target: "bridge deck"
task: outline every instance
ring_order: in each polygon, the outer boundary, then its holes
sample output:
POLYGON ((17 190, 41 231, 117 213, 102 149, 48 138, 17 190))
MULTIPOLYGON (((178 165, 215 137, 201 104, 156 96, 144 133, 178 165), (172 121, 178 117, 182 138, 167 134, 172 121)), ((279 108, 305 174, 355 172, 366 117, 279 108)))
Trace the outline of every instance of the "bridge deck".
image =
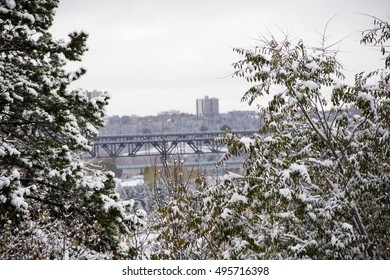
MULTIPOLYGON (((155 156, 158 155, 164 156, 171 155, 206 154, 214 154, 227 152, 225 144, 220 141, 214 141, 218 138, 223 136, 224 132, 218 132, 207 132, 185 133, 163 134, 122 135, 106 136, 99 136, 94 139, 93 144, 93 149, 89 155, 95 158, 120 157, 155 156)), ((233 131, 239 137, 252 137, 257 131, 233 131)))

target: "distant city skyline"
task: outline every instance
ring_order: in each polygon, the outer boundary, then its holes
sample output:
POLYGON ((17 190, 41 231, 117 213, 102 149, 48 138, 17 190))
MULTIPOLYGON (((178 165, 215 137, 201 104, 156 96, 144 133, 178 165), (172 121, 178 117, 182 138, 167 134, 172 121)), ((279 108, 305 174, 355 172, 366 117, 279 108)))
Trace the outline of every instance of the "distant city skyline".
POLYGON ((250 48, 256 45, 260 36, 273 33, 278 39, 284 36, 283 32, 288 33, 291 39, 303 39, 305 44, 311 46, 318 46, 325 26, 328 20, 337 14, 327 27, 328 43, 332 44, 344 38, 335 48, 341 48, 340 61, 344 64, 347 76, 352 77, 358 72, 374 69, 383 65, 379 51, 359 45, 361 31, 372 26, 372 19, 359 13, 364 13, 384 19, 388 18, 389 5, 387 0, 378 0, 314 1, 310 0, 292 1, 283 0, 277 1, 245 0, 241 1, 225 0, 206 1, 152 0, 143 1, 127 0, 98 1, 92 0, 61 0, 51 31, 56 39, 66 38, 68 33, 74 30, 86 30, 89 34, 88 45, 89 49, 80 63, 68 65, 70 70, 82 66, 88 69, 87 74, 74 84, 73 88, 82 88, 89 91, 108 91, 112 97, 107 110, 107 115, 155 115, 160 111, 175 110, 197 114, 193 101, 207 95, 219 99, 220 113, 235 110, 254 110, 257 105, 265 105, 270 98, 257 99, 252 108, 241 102, 241 98, 251 85, 240 78, 231 78, 234 71, 231 65, 241 58, 232 49, 236 47, 250 48))
POLYGON ((107 118, 107 125, 99 130, 99 135, 122 135, 137 134, 164 133, 186 133, 212 131, 220 131, 231 130, 235 131, 244 130, 250 130, 255 131, 260 127, 261 121, 260 114, 253 111, 233 111, 221 114, 198 117, 197 115, 173 111, 172 114, 165 112, 162 114, 146 116, 121 116, 115 115, 107 118))
MULTIPOLYGON (((169 109, 158 112, 154 112, 150 114, 145 115, 129 114, 120 115, 118 114, 108 115, 108 117, 114 117, 118 116, 123 117, 150 117, 164 115, 177 115, 184 114, 207 118, 229 113, 236 112, 243 112, 258 113, 258 110, 252 107, 237 109, 228 110, 221 112, 219 110, 219 99, 214 97, 204 96, 204 98, 197 98, 194 102, 195 113, 181 110, 169 109)), ((95 91, 87 91, 88 98, 93 98, 98 96, 104 92, 95 91)))

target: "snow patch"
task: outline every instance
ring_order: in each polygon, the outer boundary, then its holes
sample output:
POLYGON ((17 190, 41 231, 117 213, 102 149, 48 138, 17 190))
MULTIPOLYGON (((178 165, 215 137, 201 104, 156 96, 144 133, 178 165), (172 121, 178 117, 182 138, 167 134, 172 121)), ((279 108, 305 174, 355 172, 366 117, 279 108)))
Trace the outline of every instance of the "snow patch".
POLYGON ((212 198, 211 197, 207 197, 203 199, 203 204, 206 205, 211 204, 212 200, 212 198))
POLYGON ((291 66, 294 72, 295 71, 296 72, 298 68, 299 64, 297 61, 293 61, 292 65, 291 66))
POLYGON ((230 209, 226 208, 225 208, 222 213, 221 216, 223 219, 227 219, 231 218, 232 214, 232 211, 230 209))
POLYGON ((270 143, 275 142, 278 140, 273 139, 273 137, 272 136, 268 136, 264 138, 263 141, 264 142, 272 142, 270 143))
POLYGON ((240 140, 240 142, 244 144, 247 150, 248 148, 249 150, 250 146, 255 146, 255 140, 251 138, 247 137, 242 137, 240 140))
POLYGON ((0 156, 11 155, 19 156, 21 153, 15 148, 8 144, 8 143, 5 142, 0 145, 0 156))
POLYGON ((308 213, 308 214, 311 219, 311 220, 316 221, 317 219, 317 217, 315 213, 311 212, 308 213))
POLYGON ((245 178, 243 177, 245 176, 228 171, 225 172, 227 173, 223 176, 223 180, 224 182, 227 181, 231 181, 235 179, 245 178))
POLYGON ((302 202, 306 202, 309 201, 308 197, 306 197, 308 196, 302 193, 298 195, 298 199, 302 202))
POLYGON ((279 189, 279 194, 283 196, 288 199, 291 199, 291 193, 290 189, 286 188, 282 188, 284 189, 279 189))
POLYGON ((32 23, 30 24, 34 24, 35 23, 35 19, 34 16, 28 13, 25 13, 21 15, 21 18, 28 20, 32 23))
POLYGON ((276 215, 282 218, 289 218, 293 216, 294 215, 290 212, 283 212, 279 213, 276 215))
POLYGON ((353 226, 350 224, 346 223, 342 223, 342 228, 351 232, 353 232, 353 226))
POLYGON ((331 240, 331 244, 334 246, 337 242, 337 238, 333 235, 332 234, 331 240))
POLYGON ((244 196, 237 194, 239 193, 234 193, 229 201, 230 203, 234 203, 239 202, 247 203, 247 198, 244 196))
POLYGON ((357 98, 366 101, 364 102, 369 102, 371 110, 374 111, 376 111, 375 106, 375 98, 372 96, 368 94, 363 92, 359 92, 357 97, 359 97, 357 98))
POLYGON ((282 170, 281 179, 284 184, 285 183, 290 179, 290 172, 288 170, 284 170, 283 172, 282 170))
POLYGON ((116 203, 115 200, 112 199, 106 195, 101 195, 101 199, 103 202, 104 203, 103 208, 106 211, 104 212, 109 212, 109 210, 116 207, 116 203))
POLYGON ((312 73, 315 72, 315 71, 320 69, 320 68, 316 62, 314 61, 309 62, 311 63, 305 64, 305 67, 309 69, 312 73))
POLYGON ((137 209, 135 213, 137 216, 138 217, 142 219, 146 218, 147 216, 147 214, 145 210, 141 209, 137 209))
POLYGON ((123 181, 120 182, 121 187, 133 187, 140 186, 144 185, 144 181, 143 176, 135 176, 131 178, 131 179, 123 181))
POLYGON ((225 250, 222 254, 223 258, 227 260, 228 259, 230 259, 230 254, 229 250, 225 250))
POLYGON ((311 90, 315 90, 321 87, 316 83, 314 81, 308 80, 310 81, 305 81, 303 82, 303 86, 310 89, 311 90))
POLYGON ((334 163, 332 161, 328 159, 324 160, 318 160, 313 158, 309 158, 308 161, 321 166, 326 167, 328 168, 333 166, 334 163))
POLYGON ((2 189, 10 186, 11 182, 8 177, 6 177, 2 176, 1 178, 0 176, 0 190, 2 190, 2 189))
POLYGON ((11 194, 11 204, 18 208, 22 210, 26 210, 28 209, 28 205, 25 201, 23 195, 24 197, 24 193, 26 193, 26 191, 20 188, 19 188, 11 194))
POLYGON ((310 184, 311 182, 306 166, 297 164, 292 164, 290 168, 291 172, 291 173, 298 172, 299 172, 301 176, 305 178, 310 184))
POLYGON ((16 4, 14 0, 5 0, 5 3, 7 7, 8 8, 12 10, 13 9, 16 7, 16 4))
POLYGON ((98 135, 99 131, 97 130, 95 126, 94 127, 91 123, 87 123, 86 126, 86 130, 88 130, 91 134, 96 135, 98 135))
POLYGON ((266 74, 270 72, 271 71, 270 67, 264 66, 262 66, 260 70, 260 72, 266 74))
POLYGON ((39 96, 38 95, 37 91, 34 89, 30 87, 28 87, 27 90, 28 93, 35 97, 39 96))
POLYGON ((54 85, 54 84, 50 79, 49 77, 45 76, 43 76, 42 79, 45 85, 47 85, 49 87, 53 87, 54 85))
POLYGON ((234 238, 233 242, 232 243, 234 244, 234 248, 238 250, 242 250, 244 248, 249 245, 249 242, 240 238, 234 238))
POLYGON ((344 85, 345 85, 342 81, 338 80, 335 79, 333 82, 333 87, 336 91, 336 89, 340 89, 344 87, 344 85))
MULTIPOLYGON (((6 14, 10 11, 8 9, 1 7, 0 8, 0 14, 6 14)), ((0 23, 2 23, 1 21, 0 23)))

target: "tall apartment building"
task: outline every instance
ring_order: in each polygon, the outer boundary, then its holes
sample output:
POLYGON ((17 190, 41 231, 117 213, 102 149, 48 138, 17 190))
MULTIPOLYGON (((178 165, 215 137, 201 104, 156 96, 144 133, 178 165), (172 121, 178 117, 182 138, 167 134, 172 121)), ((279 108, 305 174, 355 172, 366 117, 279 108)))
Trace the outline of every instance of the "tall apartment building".
POLYGON ((219 99, 215 98, 210 98, 206 95, 204 99, 197 99, 196 102, 196 108, 197 116, 200 117, 214 117, 219 115, 219 99))

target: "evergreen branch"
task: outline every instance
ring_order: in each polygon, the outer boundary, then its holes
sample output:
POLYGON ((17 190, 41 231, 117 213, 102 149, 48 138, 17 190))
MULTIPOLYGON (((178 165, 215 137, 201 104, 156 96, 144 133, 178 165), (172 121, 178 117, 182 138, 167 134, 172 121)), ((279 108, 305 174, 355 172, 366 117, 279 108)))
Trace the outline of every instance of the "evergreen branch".
POLYGON ((31 199, 44 203, 44 204, 58 207, 63 210, 65 209, 64 205, 60 203, 54 202, 47 199, 42 198, 32 195, 26 195, 25 197, 29 199, 31 199))

